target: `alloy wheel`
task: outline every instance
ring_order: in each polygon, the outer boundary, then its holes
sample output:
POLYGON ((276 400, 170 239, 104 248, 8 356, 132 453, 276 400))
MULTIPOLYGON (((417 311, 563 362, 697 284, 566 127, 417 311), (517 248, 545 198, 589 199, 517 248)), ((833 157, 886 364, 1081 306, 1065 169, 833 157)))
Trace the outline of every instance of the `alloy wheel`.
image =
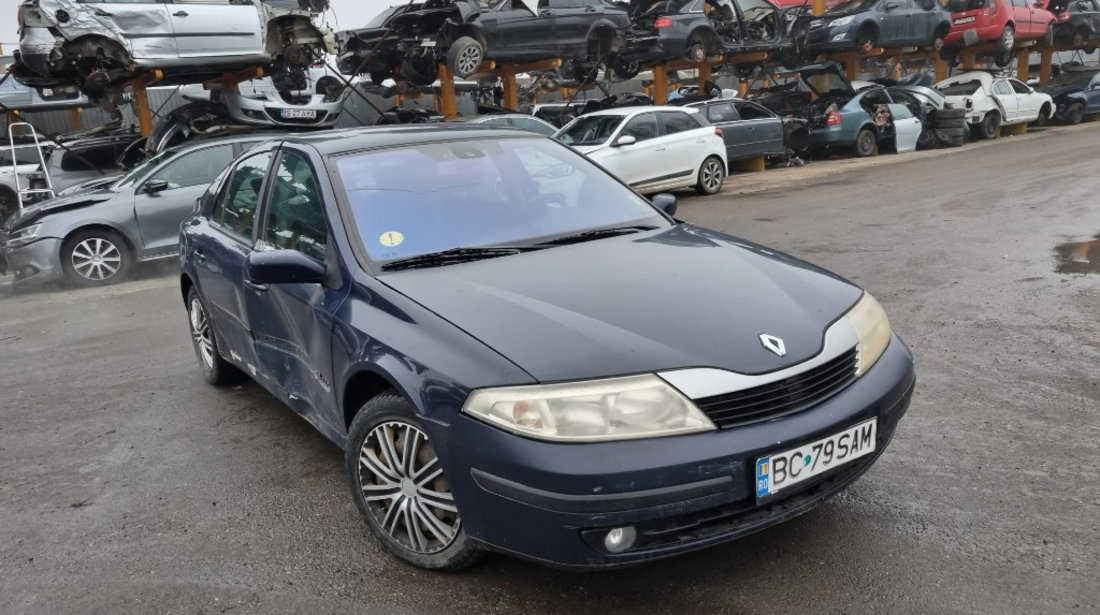
POLYGON ((99 237, 92 237, 82 241, 73 248, 71 258, 73 268, 79 275, 88 280, 95 281, 107 280, 117 274, 121 266, 122 256, 118 248, 109 240, 99 237))
POLYGON ((358 482, 369 512, 379 529, 404 548, 419 554, 438 553, 451 545, 459 534, 460 520, 453 496, 434 450, 425 433, 413 425, 402 421, 388 421, 375 426, 364 440, 359 452, 358 469, 358 482))
POLYGON ((710 193, 716 192, 721 186, 723 179, 723 172, 721 162, 712 158, 704 164, 702 171, 702 184, 706 191, 710 193))
POLYGON ((475 73, 482 63, 481 50, 475 46, 471 45, 463 49, 459 55, 456 64, 459 74, 467 76, 475 73))
POLYGON ((210 325, 201 301, 195 296, 191 301, 190 310, 190 321, 192 336, 204 368, 208 370, 212 369, 214 365, 214 350, 213 339, 210 325))

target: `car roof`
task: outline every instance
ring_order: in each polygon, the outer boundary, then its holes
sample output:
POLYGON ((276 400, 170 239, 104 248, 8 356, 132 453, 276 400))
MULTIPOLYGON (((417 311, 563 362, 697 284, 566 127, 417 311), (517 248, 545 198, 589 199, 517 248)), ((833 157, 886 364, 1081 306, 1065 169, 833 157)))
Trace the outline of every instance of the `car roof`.
POLYGON ((433 123, 427 124, 349 128, 311 133, 289 135, 279 140, 287 143, 309 145, 322 155, 328 155, 375 148, 437 142, 459 138, 503 139, 508 138, 547 138, 534 133, 530 133, 510 128, 490 128, 468 123, 433 123))
POLYGON ((596 116, 623 116, 652 111, 675 111, 691 113, 698 113, 698 109, 688 108, 681 106, 639 106, 623 107, 601 110, 584 114, 583 117, 596 116))
POLYGON ((962 83, 974 80, 978 80, 985 84, 991 83, 994 79, 994 75, 989 72, 976 70, 962 73, 948 78, 938 83, 937 86, 945 84, 962 83))

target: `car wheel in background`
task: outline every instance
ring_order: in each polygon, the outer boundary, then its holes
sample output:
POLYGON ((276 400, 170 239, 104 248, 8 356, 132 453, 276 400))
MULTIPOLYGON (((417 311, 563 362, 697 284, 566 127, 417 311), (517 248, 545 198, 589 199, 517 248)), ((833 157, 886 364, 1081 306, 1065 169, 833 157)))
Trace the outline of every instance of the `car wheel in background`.
POLYGON ((1065 116, 1068 124, 1078 124, 1083 121, 1085 114, 1085 108, 1083 104, 1079 103, 1072 103, 1068 109, 1065 116))
POLYGON ((936 144, 936 139, 933 130, 927 128, 923 128, 918 138, 917 145, 917 150, 924 150, 933 148, 936 144))
POLYGON ((471 37, 463 36, 453 42, 447 52, 447 65, 456 76, 465 78, 477 72, 484 60, 484 49, 479 41, 471 37))
POLYGON ((1033 124, 1039 126, 1045 126, 1050 123, 1053 116, 1053 112, 1049 104, 1044 104, 1041 109, 1039 115, 1033 124))
POLYGON ((75 285, 87 287, 108 285, 124 280, 128 275, 133 263, 133 257, 126 243, 117 233, 104 229, 91 229, 78 232, 65 241, 61 250, 62 267, 68 280, 75 285))
POLYGON ((637 76, 640 71, 640 65, 638 61, 628 62, 617 56, 615 56, 611 62, 611 67, 612 71, 617 78, 624 80, 632 79, 637 76))
POLYGON ((864 128, 859 131, 856 137, 853 149, 855 156, 860 157, 866 157, 871 156, 877 153, 877 137, 874 131, 868 128, 864 128))
POLYGON ((224 385, 240 381, 244 378, 244 374, 234 366, 222 358, 219 351, 219 345, 205 305, 193 286, 187 295, 187 304, 189 327, 194 348, 204 379, 212 385, 224 385))
POLYGON ((950 26, 946 24, 938 27, 934 33, 930 47, 933 50, 939 52, 944 48, 944 40, 950 30, 950 26))
POLYGON ((477 561, 482 554, 466 536, 451 490, 433 446, 409 402, 396 393, 388 392, 372 398, 360 410, 351 424, 345 456, 349 484, 356 504, 372 532, 393 555, 420 568, 440 570, 456 570, 467 567, 477 561))
POLYGON ((724 164, 718 157, 712 156, 704 160, 699 170, 697 183, 695 188, 698 193, 706 195, 712 195, 720 192, 725 178, 726 169, 724 164))
POLYGON ((998 112, 993 111, 986 114, 978 126, 978 131, 977 135, 981 138, 986 139, 997 139, 1000 135, 999 131, 1001 124, 1001 118, 998 112))

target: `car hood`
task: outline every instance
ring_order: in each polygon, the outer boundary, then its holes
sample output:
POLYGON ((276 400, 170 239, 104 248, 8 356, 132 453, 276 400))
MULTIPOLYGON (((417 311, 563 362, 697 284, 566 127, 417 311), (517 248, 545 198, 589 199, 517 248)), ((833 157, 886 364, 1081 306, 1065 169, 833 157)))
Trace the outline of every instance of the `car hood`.
POLYGON ((584 155, 586 155, 605 149, 609 147, 608 143, 604 143, 596 145, 570 146, 574 150, 584 155))
POLYGON ((842 279, 796 259, 737 239, 687 225, 463 264, 383 274, 379 280, 430 309, 512 361, 541 382, 591 378, 692 367, 710 367, 748 374, 768 373, 807 360, 821 351, 825 329, 857 301, 862 291, 842 279), (762 347, 761 333, 782 337, 788 352, 783 358, 762 347))
POLYGON ((47 215, 64 211, 92 206, 109 200, 117 194, 107 189, 100 189, 47 200, 28 206, 13 216, 5 223, 5 227, 10 230, 15 230, 32 224, 47 215))
POLYGON ((1042 88, 1038 88, 1037 92, 1043 93, 1049 95, 1053 98, 1055 98, 1069 94, 1083 91, 1083 88, 1073 85, 1060 85, 1058 86, 1050 86, 1042 88))

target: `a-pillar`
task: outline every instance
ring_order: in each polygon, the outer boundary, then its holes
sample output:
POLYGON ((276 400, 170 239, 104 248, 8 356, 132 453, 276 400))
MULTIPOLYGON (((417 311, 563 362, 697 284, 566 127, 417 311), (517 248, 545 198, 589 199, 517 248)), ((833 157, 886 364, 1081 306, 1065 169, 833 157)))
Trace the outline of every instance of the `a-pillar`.
POLYGON ((669 91, 668 70, 664 65, 654 67, 652 71, 653 75, 653 102, 658 105, 665 105, 668 101, 669 91))
POLYGON ((454 85, 453 76, 446 64, 441 63, 438 68, 438 77, 440 82, 439 95, 441 100, 440 105, 441 112, 445 119, 452 119, 458 117, 458 109, 456 93, 454 85))

